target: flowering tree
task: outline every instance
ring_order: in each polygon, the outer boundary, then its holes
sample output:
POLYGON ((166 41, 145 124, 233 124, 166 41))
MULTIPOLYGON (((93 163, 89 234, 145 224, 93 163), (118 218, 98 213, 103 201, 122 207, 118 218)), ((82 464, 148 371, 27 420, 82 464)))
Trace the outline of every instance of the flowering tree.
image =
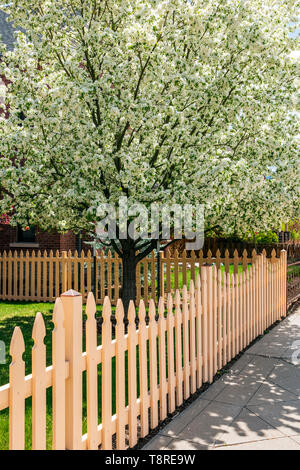
MULTIPOLYGON (((296 90, 295 40, 290 35, 297 2, 292 0, 193 0, 21 0, 14 0, 3 8, 17 27, 22 27, 27 33, 17 33, 17 42, 13 52, 3 50, 0 71, 9 81, 6 102, 10 107, 9 120, 1 119, 0 164, 0 212, 7 212, 13 203, 15 210, 13 219, 24 225, 37 223, 41 228, 61 230, 90 230, 97 219, 97 207, 104 202, 116 204, 120 196, 127 196, 130 202, 141 202, 149 206, 152 202, 204 203, 206 228, 221 226, 224 233, 266 230, 278 226, 282 220, 299 211, 299 167, 297 159, 297 116, 294 111, 293 96, 296 90)), ((110 240, 123 259, 124 275, 123 286, 130 299, 135 297, 135 264, 153 249, 154 241, 110 240)))

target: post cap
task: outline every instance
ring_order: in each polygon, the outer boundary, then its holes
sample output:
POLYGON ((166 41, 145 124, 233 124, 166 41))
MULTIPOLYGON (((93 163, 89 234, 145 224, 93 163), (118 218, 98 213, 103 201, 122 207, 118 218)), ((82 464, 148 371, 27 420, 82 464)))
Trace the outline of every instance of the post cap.
POLYGON ((78 292, 72 289, 71 289, 66 292, 62 294, 61 293, 61 297, 73 297, 80 296, 82 295, 78 292))

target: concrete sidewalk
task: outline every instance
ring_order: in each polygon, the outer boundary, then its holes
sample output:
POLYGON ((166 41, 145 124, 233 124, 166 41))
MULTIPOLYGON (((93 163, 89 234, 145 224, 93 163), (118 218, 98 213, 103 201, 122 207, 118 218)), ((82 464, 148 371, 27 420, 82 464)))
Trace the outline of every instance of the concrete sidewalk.
POLYGON ((186 409, 179 414, 142 448, 149 450, 259 450, 291 449, 300 450, 300 353, 298 357, 299 365, 294 365, 292 356, 300 346, 300 308, 254 345, 236 362, 230 371, 215 383, 186 409), (292 343, 298 340, 298 346, 292 343))

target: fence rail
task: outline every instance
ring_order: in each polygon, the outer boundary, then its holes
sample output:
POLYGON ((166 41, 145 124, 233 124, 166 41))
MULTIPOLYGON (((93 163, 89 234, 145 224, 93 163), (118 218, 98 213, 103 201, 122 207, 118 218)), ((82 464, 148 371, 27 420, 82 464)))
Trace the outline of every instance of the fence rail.
POLYGON ((16 327, 13 334, 10 350, 11 358, 9 384, 0 388, 0 411, 9 407, 9 421, 10 449, 23 449, 25 429, 25 398, 32 396, 32 449, 46 449, 46 389, 52 387, 53 412, 51 417, 52 425, 52 449, 112 449, 114 441, 117 450, 135 446, 139 437, 144 437, 179 406, 205 382, 212 383, 214 374, 275 322, 286 316, 286 277, 287 265, 286 252, 282 252, 280 258, 267 259, 265 255, 256 256, 250 267, 242 272, 226 272, 213 265, 202 265, 197 277, 196 288, 192 279, 188 290, 184 285, 181 292, 177 289, 174 296, 169 292, 166 304, 161 297, 157 310, 152 298, 147 315, 144 300, 139 301, 138 313, 131 301, 128 313, 128 325, 125 330, 123 304, 119 299, 114 313, 109 298, 105 298, 102 311, 103 320, 101 338, 101 346, 97 344, 96 304, 93 295, 89 294, 87 300, 86 345, 83 344, 82 296, 74 291, 66 292, 56 300, 53 316, 54 328, 52 335, 52 367, 45 368, 46 351, 44 343, 45 325, 41 314, 37 314, 33 329, 32 374, 25 377, 25 365, 23 360, 24 342, 20 328, 16 327), (87 434, 82 435, 83 401, 83 375, 85 371, 86 377, 87 434), (113 312, 115 327, 111 328, 113 312), (97 418, 101 406, 101 420, 97 418), (111 405, 116 402, 115 413, 111 405))
MULTIPOLYGON (((89 292, 94 291, 96 304, 102 304, 106 295, 110 298, 112 305, 116 305, 117 301, 121 296, 122 286, 122 260, 115 252, 113 256, 109 250, 106 257, 103 252, 98 252, 95 265, 91 252, 78 254, 77 252, 48 253, 34 252, 4 252, 0 257, 0 300, 52 302, 64 292, 71 289, 81 292, 85 300, 89 292)), ((142 298, 148 307, 150 299, 157 301, 158 276, 160 285, 160 295, 165 298, 168 293, 189 285, 190 279, 195 282, 202 265, 207 263, 215 265, 227 273, 231 270, 235 273, 246 270, 247 266, 251 265, 256 256, 254 249, 251 258, 245 250, 241 258, 236 250, 232 259, 227 250, 222 258, 219 250, 214 258, 209 250, 208 255, 205 259, 201 250, 197 257, 194 252, 188 254, 184 251, 179 257, 177 250, 172 257, 167 249, 166 255, 161 251, 159 265, 161 275, 157 276, 157 260, 154 252, 139 263, 136 270, 136 298, 138 303, 142 298)), ((272 258, 276 258, 276 253, 273 249, 272 258)))

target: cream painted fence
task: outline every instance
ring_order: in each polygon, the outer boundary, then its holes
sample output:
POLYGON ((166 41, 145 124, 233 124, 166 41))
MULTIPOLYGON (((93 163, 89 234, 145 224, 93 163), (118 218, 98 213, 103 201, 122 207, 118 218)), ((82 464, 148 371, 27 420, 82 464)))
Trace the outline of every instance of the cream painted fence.
POLYGON ((128 314, 128 325, 125 332, 122 302, 118 300, 116 310, 112 311, 109 297, 105 298, 102 311, 101 344, 97 344, 96 304, 93 295, 89 294, 87 299, 86 344, 83 353, 83 329, 82 296, 74 291, 66 292, 56 300, 53 316, 52 349, 53 365, 46 368, 45 327, 42 315, 38 313, 33 327, 32 374, 25 377, 25 365, 23 360, 24 342, 20 327, 15 328, 10 347, 11 362, 9 384, 0 387, 0 411, 9 407, 9 449, 24 449, 25 430, 25 399, 32 396, 32 449, 46 449, 46 389, 52 386, 52 449, 113 449, 123 449, 135 446, 140 437, 144 437, 206 382, 212 383, 215 374, 220 369, 276 321, 286 316, 286 252, 282 252, 280 259, 273 258, 269 260, 263 255, 257 256, 250 268, 241 273, 230 274, 210 265, 202 265, 195 287, 191 280, 189 290, 184 286, 181 293, 178 289, 174 298, 170 292, 165 303, 161 297, 158 307, 158 321, 155 303, 151 299, 146 322, 146 308, 142 299, 137 310, 131 302, 128 314), (87 433, 82 436, 83 406, 83 373, 86 373, 86 405, 87 433), (112 312, 115 321, 113 326, 111 319, 112 312), (101 407, 101 419, 97 419, 101 407))
MULTIPOLYGON (((62 293, 68 290, 73 289, 82 293, 85 299, 90 291, 95 291, 96 304, 102 304, 106 295, 110 298, 112 304, 116 305, 118 299, 121 295, 122 277, 122 259, 116 254, 112 255, 110 250, 106 257, 101 250, 96 258, 96 288, 94 289, 94 260, 90 251, 86 255, 83 251, 79 257, 77 252, 48 253, 34 252, 4 252, 0 257, 0 299, 5 300, 52 302, 62 293)), ((255 249, 249 257, 246 250, 240 258, 236 250, 232 259, 227 250, 223 259, 218 250, 214 259, 208 250, 208 257, 204 258, 201 250, 198 256, 191 250, 190 256, 184 251, 180 257, 176 251, 172 257, 167 249, 166 254, 160 252, 160 292, 162 296, 188 285, 191 278, 195 282, 201 266, 206 263, 215 263, 218 269, 223 263, 225 271, 229 272, 231 265, 234 272, 238 274, 239 266, 245 271, 256 255, 255 249)), ((148 307, 150 299, 157 301, 157 261, 153 251, 150 256, 145 258, 138 264, 136 272, 137 298, 137 304, 142 298, 148 307)), ((272 256, 276 258, 276 254, 274 249, 272 256)))

